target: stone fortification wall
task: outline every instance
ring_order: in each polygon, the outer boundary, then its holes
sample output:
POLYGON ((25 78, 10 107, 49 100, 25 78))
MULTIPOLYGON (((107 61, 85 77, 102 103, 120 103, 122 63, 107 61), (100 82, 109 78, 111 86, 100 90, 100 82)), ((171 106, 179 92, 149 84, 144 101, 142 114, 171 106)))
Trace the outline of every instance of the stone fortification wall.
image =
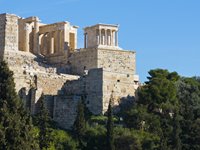
POLYGON ((79 76, 70 75, 64 74, 57 74, 57 68, 53 66, 43 63, 42 60, 35 56, 30 53, 23 52, 17 51, 19 52, 15 52, 9 51, 5 53, 4 57, 7 61, 10 68, 14 73, 14 76, 16 80, 16 90, 19 91, 21 87, 25 87, 29 88, 32 87, 37 86, 37 88, 41 88, 44 93, 44 94, 55 95, 57 94, 58 89, 60 89, 66 81, 67 80, 74 80, 79 78, 79 76), (37 85, 35 85, 35 80, 37 80, 37 85), (37 79, 34 78, 35 74, 37 77, 37 79))
POLYGON ((94 49, 81 49, 80 51, 73 53, 69 59, 69 60, 71 64, 72 72, 75 74, 83 75, 84 73, 84 68, 87 70, 97 68, 103 68, 103 69, 108 71, 122 73, 126 72, 128 74, 135 74, 136 72, 136 67, 135 52, 133 51, 118 50, 106 49, 98 49, 92 48, 94 49))
POLYGON ((57 122, 62 128, 68 129, 72 127, 76 117, 77 113, 77 105, 79 100, 80 102, 80 97, 70 96, 63 96, 59 95, 59 96, 54 97, 54 105, 53 116, 53 120, 57 122))
POLYGON ((73 74, 83 75, 84 73, 84 68, 88 70, 90 69, 97 68, 97 49, 79 49, 81 50, 73 53, 72 54, 69 58, 69 62, 71 63, 71 69, 73 74))
POLYGON ((56 73, 58 68, 49 65, 42 62, 43 59, 35 56, 30 53, 17 51, 18 52, 10 51, 6 51, 4 55, 4 59, 8 62, 9 67, 14 73, 14 78, 16 86, 16 91, 20 93, 23 89, 24 96, 26 102, 30 108, 32 114, 33 114, 38 111, 37 110, 37 103, 42 93, 44 93, 45 97, 45 100, 48 107, 51 115, 53 114, 53 101, 52 97, 57 94, 58 90, 62 88, 63 84, 68 80, 76 80, 80 77, 78 76, 71 75, 65 74, 58 74, 56 73))
POLYGON ((102 114, 103 102, 102 104, 103 94, 103 75, 102 68, 97 68, 99 69, 93 69, 89 71, 87 76, 86 77, 86 96, 87 94, 86 102, 87 106, 92 113, 95 114, 102 114))
POLYGON ((103 106, 103 113, 106 112, 109 104, 109 101, 112 95, 114 102, 114 106, 119 106, 119 105, 122 101, 123 100, 134 100, 135 96, 135 92, 139 86, 138 81, 139 80, 137 75, 132 74, 120 73, 111 72, 106 70, 103 70, 103 80, 102 78, 103 86, 103 96, 102 100, 103 106))
POLYGON ((3 54, 5 42, 5 28, 6 22, 5 24, 6 20, 6 15, 5 14, 1 14, 0 17, 0 53, 1 57, 3 54))
POLYGON ((102 112, 102 98, 103 88, 102 84, 103 74, 101 67, 100 69, 91 69, 86 76, 83 76, 77 80, 69 81, 66 82, 61 90, 62 91, 59 91, 59 95, 81 96, 85 96, 86 98, 85 102, 90 111, 95 114, 101 114, 102 112))
POLYGON ((133 51, 118 50, 106 49, 99 49, 98 52, 98 67, 96 68, 105 68, 103 69, 112 72, 121 73, 134 74, 136 73, 136 65, 135 52, 133 51))
POLYGON ((0 51, 11 50, 17 51, 18 49, 18 17, 16 15, 6 14, 1 14, 0 17, 0 33, 1 31, 0 38, 0 51))

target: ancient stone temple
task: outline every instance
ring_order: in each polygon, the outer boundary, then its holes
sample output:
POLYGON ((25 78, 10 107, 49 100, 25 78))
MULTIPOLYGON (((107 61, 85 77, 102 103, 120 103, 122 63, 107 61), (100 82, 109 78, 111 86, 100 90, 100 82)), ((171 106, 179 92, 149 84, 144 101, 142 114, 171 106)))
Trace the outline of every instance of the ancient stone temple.
POLYGON ((50 24, 41 23, 38 17, 32 17, 24 18, 11 14, 0 14, 0 54, 1 58, 7 61, 10 68, 14 73, 14 77, 16 85, 16 90, 24 102, 24 106, 31 111, 32 114, 37 113, 38 109, 37 103, 42 93, 44 93, 46 105, 52 118, 64 128, 70 128, 73 124, 76 114, 77 114, 76 109, 78 101, 84 97, 86 105, 93 114, 104 114, 107 110, 110 97, 112 94, 116 108, 123 101, 130 98, 134 99, 136 90, 138 87, 139 78, 136 74, 136 66, 135 51, 122 50, 118 45, 118 35, 119 25, 104 24, 98 24, 84 28, 84 48, 77 49, 77 32, 78 26, 71 25, 69 22, 61 22, 50 24))

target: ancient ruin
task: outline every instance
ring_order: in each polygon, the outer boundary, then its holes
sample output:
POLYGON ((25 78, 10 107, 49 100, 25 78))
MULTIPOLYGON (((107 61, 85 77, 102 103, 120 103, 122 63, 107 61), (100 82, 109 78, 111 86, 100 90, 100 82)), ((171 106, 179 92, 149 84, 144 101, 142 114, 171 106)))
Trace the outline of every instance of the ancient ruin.
POLYGON ((135 52, 121 49, 118 45, 118 25, 102 24, 98 24, 84 28, 84 48, 77 49, 77 32, 78 26, 74 26, 67 22, 61 22, 50 24, 41 23, 38 17, 21 18, 21 17, 11 14, 0 14, 0 54, 1 58, 7 61, 10 69, 14 72, 14 77, 16 85, 16 90, 24 102, 24 106, 30 110, 33 115, 38 112, 37 102, 43 92, 44 93, 46 105, 52 118, 64 128, 70 128, 73 124, 76 114, 76 106, 78 101, 84 96, 86 105, 93 114, 102 114, 106 112, 111 94, 114 96, 114 105, 118 106, 122 99, 135 97, 135 92, 138 87, 139 78, 136 74, 136 65, 135 52))

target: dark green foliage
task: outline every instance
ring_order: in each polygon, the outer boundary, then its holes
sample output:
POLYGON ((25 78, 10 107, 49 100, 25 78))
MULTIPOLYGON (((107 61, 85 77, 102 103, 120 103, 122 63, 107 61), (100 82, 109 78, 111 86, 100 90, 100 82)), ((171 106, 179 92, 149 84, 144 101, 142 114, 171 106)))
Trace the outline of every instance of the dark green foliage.
POLYGON ((49 117, 48 112, 44 104, 44 96, 43 93, 39 100, 39 111, 37 115, 37 125, 39 129, 39 146, 41 150, 43 149, 47 149, 50 145, 51 139, 51 131, 49 127, 50 126, 49 123, 50 118, 49 117))
POLYGON ((142 150, 142 147, 140 141, 135 136, 136 134, 130 130, 125 128, 120 127, 116 127, 114 130, 115 136, 114 142, 115 144, 115 149, 118 150, 122 150, 120 149, 127 150, 142 150))
POLYGON ((22 102, 17 95, 15 90, 15 86, 13 76, 13 72, 9 70, 8 66, 7 65, 3 60, 1 63, 0 61, 0 137, 1 135, 0 142, 0 149, 12 150, 31 149, 37 149, 33 138, 31 133, 32 129, 31 119, 29 115, 25 110, 23 106, 22 102))
POLYGON ((138 150, 142 149, 145 150, 149 150, 158 149, 159 147, 159 137, 155 135, 144 131, 132 129, 130 129, 122 127, 116 127, 114 128, 115 142, 115 148, 116 150, 121 148, 124 147, 123 149, 138 150))
POLYGON ((199 143, 200 132, 196 132, 199 131, 199 121, 198 121, 200 118, 199 112, 200 108, 200 83, 198 79, 199 78, 182 78, 178 83, 177 85, 178 89, 178 97, 180 101, 180 114, 182 118, 180 121, 180 125, 182 130, 181 135, 181 140, 183 145, 183 149, 200 149, 200 141, 199 143))
POLYGON ((173 146, 172 146, 174 150, 180 150, 182 149, 182 145, 180 137, 181 130, 180 125, 180 117, 178 113, 176 112, 175 111, 173 118, 173 128, 172 141, 173 145, 172 143, 173 146))
MULTIPOLYGON (((141 87, 138 91, 139 100, 133 105, 131 109, 123 113, 125 123, 126 123, 127 127, 132 128, 143 131, 148 132, 160 137, 160 149, 169 149, 172 147, 172 143, 173 123, 173 118, 171 115, 179 107, 179 103, 177 97, 177 92, 176 83, 179 78, 178 74, 175 72, 170 73, 167 70, 157 69, 149 71, 150 77, 148 77, 149 81, 145 85, 141 87)), ((151 149, 147 143, 142 149, 151 149)))
POLYGON ((106 127, 107 131, 107 135, 106 133, 107 137, 106 139, 107 141, 107 148, 108 150, 112 150, 116 149, 114 147, 114 136, 113 131, 114 125, 113 120, 112 105, 112 96, 110 99, 108 108, 107 113, 108 118, 106 127))
POLYGON ((86 135, 87 147, 84 149, 89 150, 106 150, 106 128, 104 126, 100 125, 95 125, 97 126, 93 126, 87 127, 86 135))
POLYGON ((84 107, 84 103, 82 100, 78 102, 77 109, 77 116, 73 126, 73 129, 75 136, 79 143, 79 149, 83 149, 86 145, 85 140, 84 142, 84 138, 86 130, 86 123, 84 114, 85 110, 84 107))

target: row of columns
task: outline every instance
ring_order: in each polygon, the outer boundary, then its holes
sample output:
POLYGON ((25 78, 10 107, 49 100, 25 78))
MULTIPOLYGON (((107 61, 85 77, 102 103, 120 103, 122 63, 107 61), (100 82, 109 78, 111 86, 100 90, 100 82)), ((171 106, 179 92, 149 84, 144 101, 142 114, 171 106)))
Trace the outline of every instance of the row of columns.
POLYGON ((45 55, 57 53, 62 52, 64 49, 64 31, 62 30, 58 30, 56 31, 48 32, 44 34, 41 34, 40 37, 40 53, 45 55))
POLYGON ((34 54, 38 54, 39 52, 39 20, 36 16, 34 19, 35 20, 27 20, 29 21, 24 20, 24 22, 22 19, 22 26, 20 27, 24 28, 23 31, 24 35, 23 40, 23 51, 27 51, 27 53, 30 49, 34 54))
POLYGON ((86 33, 88 32, 84 33, 84 47, 87 48, 88 48, 88 44, 90 46, 98 45, 96 46, 100 45, 113 46, 118 46, 118 31, 109 29, 105 30, 107 29, 97 29, 95 34, 95 31, 94 34, 90 34, 86 33), (96 43, 93 43, 94 42, 96 43))
POLYGON ((104 29, 97 29, 96 32, 97 45, 103 45, 114 46, 118 46, 118 32, 114 30, 106 29, 108 30, 104 29))

